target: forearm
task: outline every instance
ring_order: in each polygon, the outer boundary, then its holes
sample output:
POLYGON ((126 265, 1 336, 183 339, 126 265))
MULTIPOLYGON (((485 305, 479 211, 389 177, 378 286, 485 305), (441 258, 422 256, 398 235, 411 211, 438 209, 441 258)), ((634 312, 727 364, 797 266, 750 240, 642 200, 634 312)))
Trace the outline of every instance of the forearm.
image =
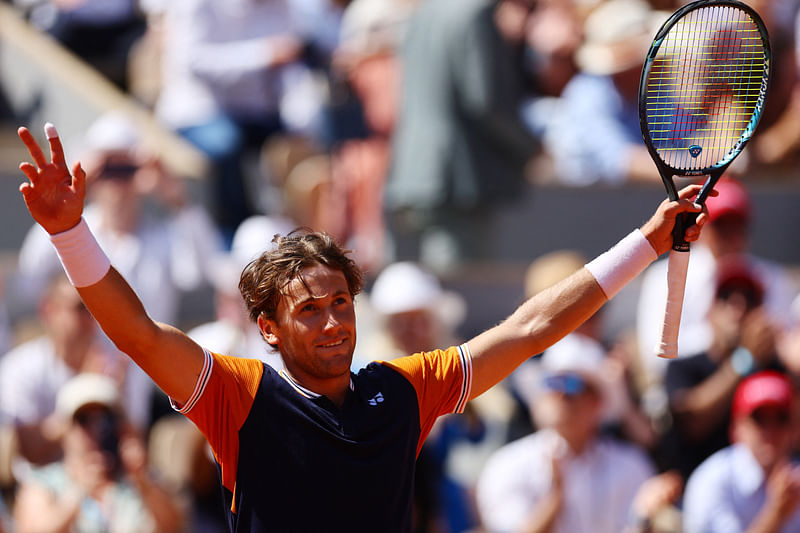
POLYGON ((582 269, 563 281, 529 299, 500 325, 480 335, 468 343, 473 359, 473 374, 472 398, 481 394, 511 373, 521 363, 532 356, 540 353, 583 323, 606 302, 605 294, 588 270, 582 269))

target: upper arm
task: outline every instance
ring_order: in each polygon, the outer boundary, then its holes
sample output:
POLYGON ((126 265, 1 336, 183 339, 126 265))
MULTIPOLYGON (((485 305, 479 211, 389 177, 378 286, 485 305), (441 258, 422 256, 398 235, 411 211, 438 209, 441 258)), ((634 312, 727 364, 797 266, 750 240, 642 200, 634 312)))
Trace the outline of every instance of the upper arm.
POLYGON ((606 302, 606 296, 589 271, 583 268, 566 279, 534 296, 523 304, 506 320, 467 342, 473 363, 473 384, 471 398, 478 396, 506 377, 526 359, 541 352, 575 329, 596 312, 606 302))
POLYGON ((202 348, 182 332, 171 326, 152 321, 135 293, 121 275, 113 267, 99 282, 87 287, 77 288, 87 307, 108 337, 139 366, 143 369, 166 394, 179 402, 184 402, 190 397, 204 362, 204 353, 202 348))

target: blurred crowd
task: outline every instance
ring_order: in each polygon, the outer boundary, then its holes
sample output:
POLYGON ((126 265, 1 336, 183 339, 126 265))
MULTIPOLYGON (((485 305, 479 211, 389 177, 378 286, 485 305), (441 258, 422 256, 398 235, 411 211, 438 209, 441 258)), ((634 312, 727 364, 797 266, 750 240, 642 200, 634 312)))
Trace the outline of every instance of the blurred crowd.
MULTIPOLYGON (((668 0, 13 0, 13 4, 30 23, 87 62, 210 160, 201 200, 189 193, 186 182, 149 151, 131 118, 112 109, 93 123, 79 142, 88 184, 85 218, 115 267, 128 279, 155 320, 181 325, 181 298, 203 286, 212 290, 214 314, 190 328, 189 335, 214 352, 257 358, 280 368, 280 358, 259 336, 238 295, 239 272, 278 235, 302 226, 326 231, 353 250, 353 257, 368 274, 367 290, 356 302, 360 330, 353 366, 461 343, 467 301, 444 283, 449 268, 489 260, 495 222, 527 187, 549 182, 569 186, 641 184, 662 185, 642 141, 636 96, 645 55, 655 31, 682 2, 668 0)), ((666 261, 657 261, 642 275, 631 327, 612 332, 602 310, 572 334, 522 365, 508 380, 471 403, 465 414, 441 418, 419 455, 414 532, 800 532, 800 290, 789 267, 752 254, 749 236, 756 213, 748 185, 755 176, 778 175, 797 164, 800 151, 799 0, 750 0, 770 30, 774 67, 768 104, 756 135, 708 200, 709 223, 691 254, 678 358, 663 360, 653 355, 664 307, 666 261)), ((165 395, 103 336, 63 272, 45 232, 32 223, 3 289, 31 316, 20 329, 0 304, 0 532, 225 532, 215 461, 194 425, 173 412, 165 395)), ((588 262, 581 251, 564 249, 531 259, 519 299, 548 289, 588 262)))

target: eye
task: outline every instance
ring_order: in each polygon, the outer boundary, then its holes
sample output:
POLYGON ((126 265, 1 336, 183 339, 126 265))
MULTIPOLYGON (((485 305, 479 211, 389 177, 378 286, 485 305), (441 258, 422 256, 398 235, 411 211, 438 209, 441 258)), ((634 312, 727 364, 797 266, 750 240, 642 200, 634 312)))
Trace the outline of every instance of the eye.
POLYGON ((316 304, 312 303, 307 303, 301 307, 301 312, 312 312, 316 310, 317 308, 316 304))

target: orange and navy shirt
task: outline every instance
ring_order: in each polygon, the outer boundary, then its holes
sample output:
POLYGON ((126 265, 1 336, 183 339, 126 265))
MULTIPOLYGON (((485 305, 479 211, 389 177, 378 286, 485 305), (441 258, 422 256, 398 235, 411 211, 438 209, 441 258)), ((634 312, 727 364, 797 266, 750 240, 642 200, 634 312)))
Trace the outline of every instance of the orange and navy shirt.
POLYGON ((350 387, 340 409, 327 398, 298 385, 285 371, 278 372, 258 360, 233 357, 206 352, 204 367, 189 401, 175 408, 192 420, 208 439, 219 468, 231 532, 354 531, 407 532, 412 530, 412 500, 415 460, 438 415, 463 411, 469 397, 472 381, 472 363, 466 344, 443 350, 421 353, 386 362, 374 362, 351 377, 350 387))

